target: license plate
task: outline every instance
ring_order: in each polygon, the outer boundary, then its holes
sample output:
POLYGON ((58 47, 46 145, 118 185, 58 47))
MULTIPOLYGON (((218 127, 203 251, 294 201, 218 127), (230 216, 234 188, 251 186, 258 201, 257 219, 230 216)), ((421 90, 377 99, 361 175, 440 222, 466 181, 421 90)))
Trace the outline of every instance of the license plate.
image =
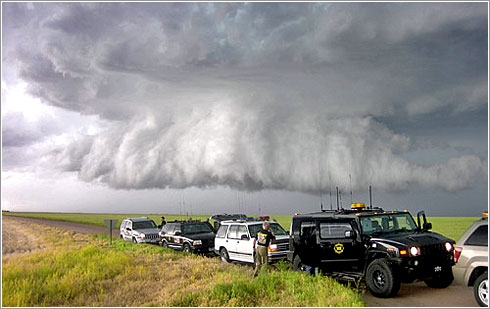
POLYGON ((442 267, 440 266, 436 266, 435 268, 434 266, 434 271, 437 272, 438 272, 442 271, 442 267))

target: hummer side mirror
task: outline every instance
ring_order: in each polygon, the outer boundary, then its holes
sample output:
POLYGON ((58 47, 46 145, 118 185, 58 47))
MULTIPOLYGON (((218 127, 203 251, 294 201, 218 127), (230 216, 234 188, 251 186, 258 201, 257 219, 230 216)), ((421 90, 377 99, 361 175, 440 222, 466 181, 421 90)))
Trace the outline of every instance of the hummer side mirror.
POLYGON ((241 235, 241 240, 249 240, 249 237, 248 236, 244 234, 245 235, 241 235))
POLYGON ((183 234, 182 233, 181 231, 180 231, 176 231, 174 235, 178 236, 183 234))
POLYGON ((346 230, 344 234, 345 238, 353 238, 354 236, 354 235, 353 231, 349 230, 346 230))
POLYGON ((129 227, 126 228, 127 231, 131 231, 131 228, 129 227))
POLYGON ((426 216, 424 211, 421 211, 417 213, 417 224, 420 230, 428 230, 432 228, 432 224, 427 222, 426 216))

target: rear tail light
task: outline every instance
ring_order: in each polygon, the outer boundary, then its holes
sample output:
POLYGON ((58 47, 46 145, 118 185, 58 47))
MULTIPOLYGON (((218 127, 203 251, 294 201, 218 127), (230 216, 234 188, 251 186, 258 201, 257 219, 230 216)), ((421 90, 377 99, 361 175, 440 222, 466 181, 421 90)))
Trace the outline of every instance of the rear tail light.
POLYGON ((456 247, 454 253, 454 257, 455 263, 457 263, 459 259, 462 252, 462 248, 460 247, 456 247))

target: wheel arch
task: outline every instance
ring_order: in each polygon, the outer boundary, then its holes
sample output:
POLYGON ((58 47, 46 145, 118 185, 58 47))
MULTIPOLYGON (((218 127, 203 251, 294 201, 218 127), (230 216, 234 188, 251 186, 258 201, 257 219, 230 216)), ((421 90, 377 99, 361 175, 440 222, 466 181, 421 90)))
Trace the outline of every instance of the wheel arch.
POLYGON ((367 257, 364 264, 363 271, 364 275, 366 274, 367 268, 370 263, 375 260, 384 258, 385 259, 389 259, 390 257, 390 256, 387 252, 379 251, 372 251, 367 254, 367 257))
POLYGON ((476 267, 472 272, 468 281, 468 286, 473 286, 477 278, 482 274, 487 271, 488 271, 488 267, 486 266, 478 266, 480 267, 476 267))

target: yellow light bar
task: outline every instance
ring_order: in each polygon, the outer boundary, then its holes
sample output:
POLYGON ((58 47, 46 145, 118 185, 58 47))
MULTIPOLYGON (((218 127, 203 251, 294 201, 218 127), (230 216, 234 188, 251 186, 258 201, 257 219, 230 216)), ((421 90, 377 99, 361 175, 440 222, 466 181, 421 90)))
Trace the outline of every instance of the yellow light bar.
POLYGON ((365 203, 352 203, 351 205, 351 209, 364 208, 365 208, 365 203))
POLYGON ((482 218, 488 218, 488 211, 484 211, 482 214, 482 218))
POLYGON ((400 255, 407 255, 407 250, 400 250, 400 255))
POLYGON ((361 216, 361 213, 356 213, 356 216, 361 216))

